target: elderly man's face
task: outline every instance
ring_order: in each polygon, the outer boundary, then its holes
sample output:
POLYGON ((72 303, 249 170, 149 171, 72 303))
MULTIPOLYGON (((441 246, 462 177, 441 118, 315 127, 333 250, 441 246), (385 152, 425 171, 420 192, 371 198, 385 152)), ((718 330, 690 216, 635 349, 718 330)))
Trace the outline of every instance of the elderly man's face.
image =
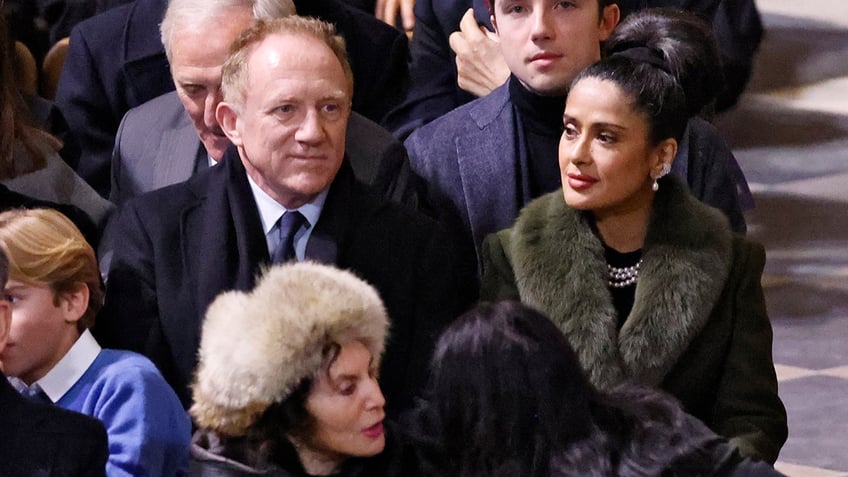
POLYGON ((247 28, 253 21, 252 11, 247 8, 231 8, 226 14, 217 17, 201 30, 175 27, 174 36, 171 46, 171 70, 177 93, 209 155, 216 160, 220 160, 230 143, 218 124, 215 114, 216 109, 221 100, 221 69, 228 56, 229 47, 241 31, 247 28))
POLYGON ((331 183, 340 167, 345 152, 345 133, 350 110, 351 95, 340 61, 322 41, 304 35, 273 34, 256 46, 248 59, 248 82, 242 104, 223 104, 219 115, 232 142, 238 146, 240 155, 248 174, 267 193, 285 207, 295 208, 311 200, 331 183))

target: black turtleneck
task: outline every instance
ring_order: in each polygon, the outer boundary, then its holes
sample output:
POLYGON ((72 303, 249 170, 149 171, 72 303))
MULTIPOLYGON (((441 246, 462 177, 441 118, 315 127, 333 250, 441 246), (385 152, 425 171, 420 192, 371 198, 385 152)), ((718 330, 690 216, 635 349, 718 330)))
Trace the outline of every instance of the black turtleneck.
POLYGON ((561 178, 558 163, 558 146, 562 131, 562 117, 566 96, 547 97, 538 95, 527 90, 513 74, 509 79, 509 93, 526 145, 524 154, 519 154, 528 172, 528 181, 532 197, 527 200, 561 188, 561 178))

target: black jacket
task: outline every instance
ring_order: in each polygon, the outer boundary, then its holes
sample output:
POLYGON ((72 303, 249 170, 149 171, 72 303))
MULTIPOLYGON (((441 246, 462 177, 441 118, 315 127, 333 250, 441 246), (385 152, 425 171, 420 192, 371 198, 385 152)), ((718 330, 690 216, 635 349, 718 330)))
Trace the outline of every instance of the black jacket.
POLYGON ((9 384, 5 375, 0 372, 0 469, 0 476, 105 476, 105 467, 108 455, 106 432, 101 422, 89 417, 49 405, 36 403, 24 398, 9 384))

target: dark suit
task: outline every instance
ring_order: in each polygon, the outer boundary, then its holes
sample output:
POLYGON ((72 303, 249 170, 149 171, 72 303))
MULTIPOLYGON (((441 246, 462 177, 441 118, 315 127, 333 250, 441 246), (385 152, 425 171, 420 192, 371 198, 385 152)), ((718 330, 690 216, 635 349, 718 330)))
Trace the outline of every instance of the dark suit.
MULTIPOLYGON (((117 243, 108 278, 106 305, 95 331, 104 346, 141 351, 154 361, 186 405, 190 402, 188 387, 196 361, 200 325, 207 306, 221 290, 252 288, 259 267, 268 261, 268 252, 258 213, 243 165, 232 147, 218 166, 199 173, 186 182, 155 191, 128 202, 120 213, 116 229, 117 243)), ((331 186, 321 216, 307 244, 306 258, 352 270, 378 289, 393 322, 380 377, 391 415, 408 406, 412 394, 422 386, 431 348, 441 328, 457 315, 463 305, 457 298, 458 281, 449 242, 432 221, 372 195, 357 181, 345 163, 331 186)))
MULTIPOLYGON (((80 23, 72 32, 70 46, 57 91, 56 102, 80 142, 82 153, 78 173, 102 195, 108 198, 110 183, 109 166, 115 135, 122 117, 130 109, 174 89, 165 52, 160 40, 159 28, 168 0, 138 0, 131 4, 117 7, 80 23)), ((400 100, 406 84, 408 47, 406 37, 400 32, 369 15, 333 0, 295 0, 298 14, 318 17, 334 24, 345 39, 354 77, 353 109, 378 123, 400 100)))
POLYGON ((0 372, 0 455, 0 476, 105 476, 105 467, 108 455, 106 432, 102 423, 93 418, 45 404, 35 403, 23 397, 9 384, 5 375, 0 372))
MULTIPOLYGON (((405 142, 413 170, 425 181, 425 206, 461 240, 463 257, 474 261, 475 268, 479 260, 482 243, 487 235, 511 226, 521 208, 534 198, 530 192, 528 171, 520 169, 518 150, 527 148, 515 134, 516 119, 507 84, 488 95, 463 106, 415 131, 405 142)), ((685 177, 697 197, 710 205, 720 207, 733 222, 734 228, 744 230, 744 222, 733 177, 727 162, 734 160, 731 151, 708 123, 696 119, 690 124, 673 165, 672 171, 685 177)))
MULTIPOLYGON (((186 180, 198 169, 205 169, 208 158, 191 121, 175 92, 169 92, 127 112, 118 130, 112 158, 110 201, 119 206, 137 195, 186 180), (197 167, 198 159, 202 163, 197 167)), ((346 134, 346 152, 357 179, 370 186, 380 195, 413 208, 417 208, 417 192, 405 149, 389 132, 354 111, 349 118, 346 134)))
POLYGON ((79 142, 82 151, 78 173, 104 197, 108 196, 109 180, 109 160, 118 124, 127 110, 174 88, 167 60, 159 37, 158 28, 168 0, 138 0, 133 3, 115 8, 81 22, 72 30, 69 49, 59 83, 55 100, 79 142))

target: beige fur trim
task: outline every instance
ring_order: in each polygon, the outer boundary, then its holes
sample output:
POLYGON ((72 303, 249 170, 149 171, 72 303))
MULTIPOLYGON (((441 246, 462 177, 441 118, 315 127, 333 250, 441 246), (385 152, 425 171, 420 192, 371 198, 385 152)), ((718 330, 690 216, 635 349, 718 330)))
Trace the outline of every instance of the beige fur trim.
POLYGON ((266 271, 251 293, 233 291, 220 294, 209 308, 203 326, 197 371, 192 387, 194 399, 190 412, 198 425, 228 435, 242 435, 271 403, 284 401, 303 379, 315 375, 322 363, 322 351, 328 343, 344 344, 353 340, 361 341, 368 348, 378 366, 389 324, 387 314, 376 290, 350 272, 317 263, 302 262, 275 266, 266 271))

